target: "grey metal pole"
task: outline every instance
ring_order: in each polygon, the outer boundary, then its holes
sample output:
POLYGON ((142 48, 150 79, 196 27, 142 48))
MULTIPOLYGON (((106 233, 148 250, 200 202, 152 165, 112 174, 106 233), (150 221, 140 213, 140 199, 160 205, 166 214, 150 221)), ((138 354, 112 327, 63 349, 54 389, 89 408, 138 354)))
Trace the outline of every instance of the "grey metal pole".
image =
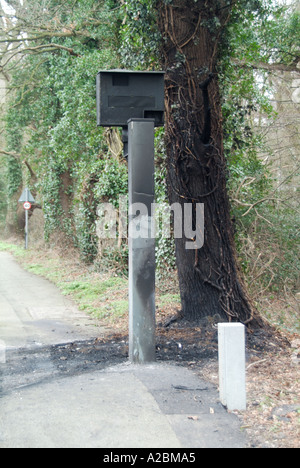
MULTIPOLYGON (((25 248, 27 251, 28 247, 28 223, 29 221, 28 210, 25 210, 25 248)), ((29 190, 30 189, 26 188, 26 202, 30 201, 29 200, 29 190)))
POLYGON ((29 217, 28 214, 28 210, 25 210, 25 248, 27 251, 28 247, 28 221, 29 217))
POLYGON ((152 223, 151 212, 154 196, 154 120, 146 119, 130 119, 128 123, 128 139, 129 201, 129 358, 132 363, 141 364, 155 361, 155 240, 151 229, 152 223))

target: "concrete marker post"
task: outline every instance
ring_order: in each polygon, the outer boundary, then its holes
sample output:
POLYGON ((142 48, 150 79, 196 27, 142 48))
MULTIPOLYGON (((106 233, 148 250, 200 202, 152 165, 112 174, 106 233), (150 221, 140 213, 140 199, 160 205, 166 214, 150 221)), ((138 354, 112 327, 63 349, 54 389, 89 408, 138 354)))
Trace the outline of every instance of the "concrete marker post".
POLYGON ((222 404, 230 411, 236 410, 245 411, 247 406, 246 399, 246 378, 245 355, 245 325, 238 323, 220 323, 218 326, 219 352, 219 376, 220 398, 222 404))
POLYGON ((0 364, 5 364, 6 362, 6 343, 2 340, 0 338, 0 364))

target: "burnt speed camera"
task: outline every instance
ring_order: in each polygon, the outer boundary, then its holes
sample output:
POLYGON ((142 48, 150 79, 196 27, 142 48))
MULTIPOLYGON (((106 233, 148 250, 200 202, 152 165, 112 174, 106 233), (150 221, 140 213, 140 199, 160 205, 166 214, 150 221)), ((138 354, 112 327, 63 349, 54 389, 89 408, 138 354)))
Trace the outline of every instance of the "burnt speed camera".
POLYGON ((128 125, 128 120, 136 118, 141 119, 154 119, 156 128, 164 125, 164 72, 153 72, 118 70, 111 70, 109 71, 100 71, 97 76, 97 122, 98 126, 109 127, 113 126, 126 128, 128 125))

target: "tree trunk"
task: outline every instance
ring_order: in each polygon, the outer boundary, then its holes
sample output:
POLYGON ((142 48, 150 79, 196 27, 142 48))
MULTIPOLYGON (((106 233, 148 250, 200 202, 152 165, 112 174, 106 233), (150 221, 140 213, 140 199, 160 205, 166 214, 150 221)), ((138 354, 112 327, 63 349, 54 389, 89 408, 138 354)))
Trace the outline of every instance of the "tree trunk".
POLYGON ((205 233, 204 246, 200 249, 186 250, 186 243, 192 240, 185 237, 176 240, 176 253, 183 315, 188 321, 215 315, 221 318, 246 323, 259 320, 252 311, 237 262, 230 208, 226 185, 227 171, 223 148, 223 139, 222 116, 217 69, 217 58, 218 44, 222 28, 229 19, 229 8, 216 9, 222 2, 213 1, 175 0, 171 2, 159 2, 159 27, 162 34, 162 49, 166 74, 166 125, 168 181, 170 203, 180 203, 183 209, 186 204, 193 203, 193 226, 196 226, 195 207, 197 203, 203 203, 205 212, 205 233))

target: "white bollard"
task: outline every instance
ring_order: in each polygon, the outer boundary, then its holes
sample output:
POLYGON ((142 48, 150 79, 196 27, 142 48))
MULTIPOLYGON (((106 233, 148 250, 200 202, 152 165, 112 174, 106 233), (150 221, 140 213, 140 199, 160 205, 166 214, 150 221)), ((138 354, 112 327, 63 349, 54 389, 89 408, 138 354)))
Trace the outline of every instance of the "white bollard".
POLYGON ((219 352, 219 377, 220 397, 221 403, 231 411, 235 410, 246 411, 246 379, 245 356, 245 326, 239 323, 220 323, 218 326, 219 352))
POLYGON ((6 362, 6 345, 4 341, 2 340, 0 340, 0 364, 5 364, 6 362))

